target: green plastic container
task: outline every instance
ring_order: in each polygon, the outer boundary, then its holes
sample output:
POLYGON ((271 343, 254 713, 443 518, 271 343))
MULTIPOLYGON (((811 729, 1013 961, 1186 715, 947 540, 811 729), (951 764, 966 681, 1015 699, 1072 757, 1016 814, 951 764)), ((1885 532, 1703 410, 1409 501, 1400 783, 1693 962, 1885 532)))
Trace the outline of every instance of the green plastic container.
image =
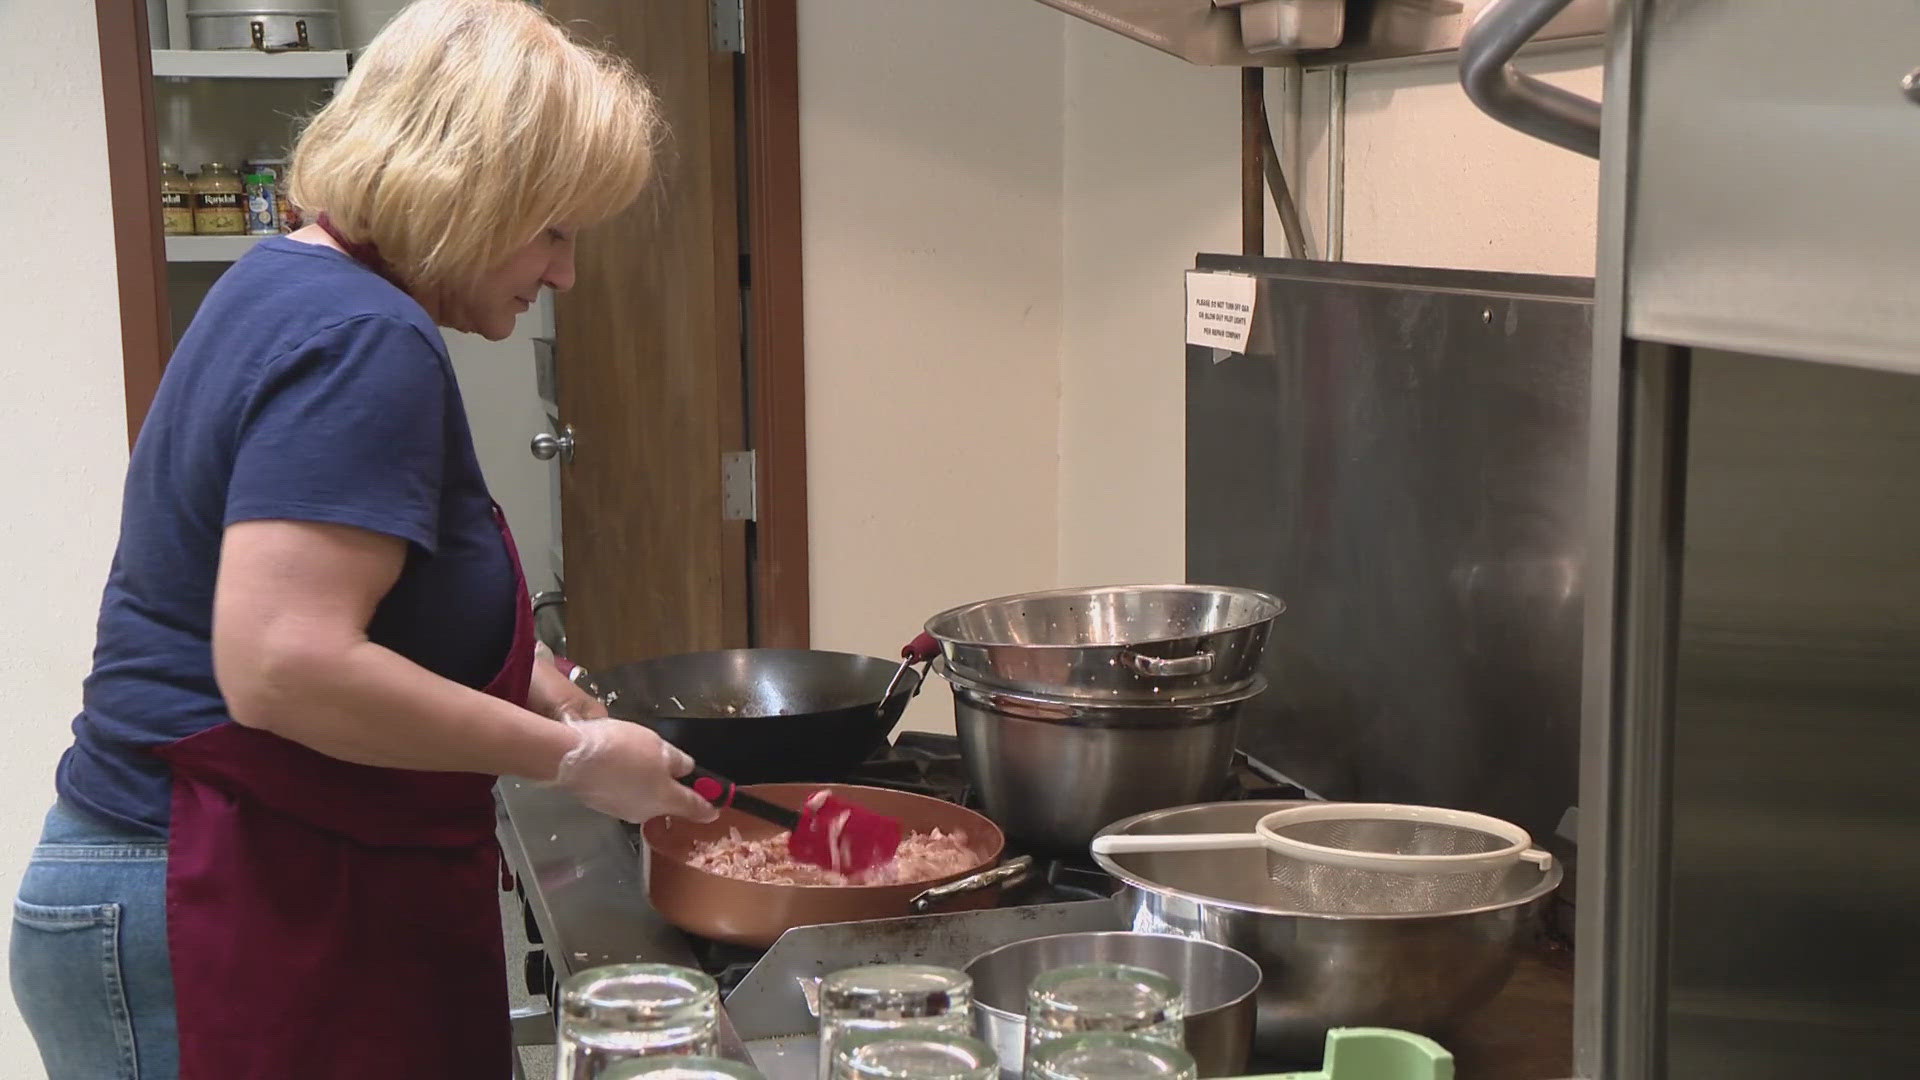
POLYGON ((1412 1033, 1384 1028, 1344 1028, 1328 1031, 1322 1071, 1239 1078, 1242 1080, 1454 1080, 1453 1056, 1433 1040, 1412 1033))

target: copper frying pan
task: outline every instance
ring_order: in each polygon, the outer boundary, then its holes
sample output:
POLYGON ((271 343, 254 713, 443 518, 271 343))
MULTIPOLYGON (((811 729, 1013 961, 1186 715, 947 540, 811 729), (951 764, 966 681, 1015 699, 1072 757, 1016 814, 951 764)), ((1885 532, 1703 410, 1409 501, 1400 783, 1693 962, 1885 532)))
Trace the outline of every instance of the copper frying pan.
POLYGON ((795 926, 909 916, 923 910, 968 910, 993 906, 1001 887, 1024 874, 1031 861, 1023 859, 996 866, 1005 844, 1001 830, 981 814, 927 796, 863 786, 811 783, 745 785, 742 790, 783 806, 797 809, 807 796, 825 787, 876 812, 899 819, 908 832, 964 832, 977 858, 968 870, 931 881, 895 885, 857 886, 774 885, 723 877, 687 866, 687 854, 696 843, 726 837, 731 827, 750 840, 780 833, 779 827, 732 809, 723 810, 717 821, 700 825, 663 818, 651 820, 641 829, 648 851, 648 900, 662 917, 683 931, 722 942, 764 948, 795 926))

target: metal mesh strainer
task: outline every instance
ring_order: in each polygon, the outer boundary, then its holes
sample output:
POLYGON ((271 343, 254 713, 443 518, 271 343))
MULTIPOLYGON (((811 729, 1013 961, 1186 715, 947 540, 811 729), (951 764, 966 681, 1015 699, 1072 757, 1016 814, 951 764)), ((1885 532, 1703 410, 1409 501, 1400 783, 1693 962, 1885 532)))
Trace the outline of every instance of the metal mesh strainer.
POLYGON ((1502 895, 1504 879, 1516 861, 1524 859, 1544 870, 1553 862, 1550 854, 1532 848, 1527 831, 1500 819, 1456 810, 1396 804, 1344 804, 1319 803, 1276 811, 1260 818, 1251 834, 1111 835, 1095 838, 1094 850, 1104 854, 1151 851, 1264 848, 1275 893, 1267 902, 1301 912, 1348 915, 1416 915, 1458 911, 1492 903, 1502 895))

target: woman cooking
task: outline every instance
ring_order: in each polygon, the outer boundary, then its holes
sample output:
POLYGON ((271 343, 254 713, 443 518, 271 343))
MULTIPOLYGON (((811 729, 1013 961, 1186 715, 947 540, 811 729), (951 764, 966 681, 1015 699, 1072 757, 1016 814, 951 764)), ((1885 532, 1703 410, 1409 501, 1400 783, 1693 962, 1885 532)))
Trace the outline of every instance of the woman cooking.
POLYGON ((581 45, 521 0, 421 0, 400 13, 363 53, 339 95, 311 121, 295 149, 292 197, 317 224, 260 244, 219 279, 174 353, 129 464, 119 545, 105 589, 92 672, 56 782, 58 795, 16 901, 11 961, 12 988, 53 1080, 505 1076, 510 1049, 490 788, 497 775, 553 782, 598 810, 636 822, 667 813, 705 822, 715 811, 674 779, 693 763, 643 727, 610 720, 549 665, 536 665, 527 598, 511 540, 480 474, 441 326, 502 340, 543 289, 572 284, 575 234, 633 202, 648 178, 657 122, 651 96, 624 66, 581 45))

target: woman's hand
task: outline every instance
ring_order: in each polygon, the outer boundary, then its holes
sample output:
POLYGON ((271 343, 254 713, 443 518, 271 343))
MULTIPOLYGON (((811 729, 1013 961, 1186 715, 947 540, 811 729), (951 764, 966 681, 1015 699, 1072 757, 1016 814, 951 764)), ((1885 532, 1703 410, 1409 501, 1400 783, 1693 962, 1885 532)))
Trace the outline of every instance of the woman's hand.
POLYGON ((578 797, 587 807, 636 824, 666 814, 699 822, 713 821, 719 813, 711 804, 676 779, 692 770, 693 760, 643 725, 612 719, 580 719, 567 721, 568 727, 579 735, 579 743, 562 758, 554 783, 578 797))

